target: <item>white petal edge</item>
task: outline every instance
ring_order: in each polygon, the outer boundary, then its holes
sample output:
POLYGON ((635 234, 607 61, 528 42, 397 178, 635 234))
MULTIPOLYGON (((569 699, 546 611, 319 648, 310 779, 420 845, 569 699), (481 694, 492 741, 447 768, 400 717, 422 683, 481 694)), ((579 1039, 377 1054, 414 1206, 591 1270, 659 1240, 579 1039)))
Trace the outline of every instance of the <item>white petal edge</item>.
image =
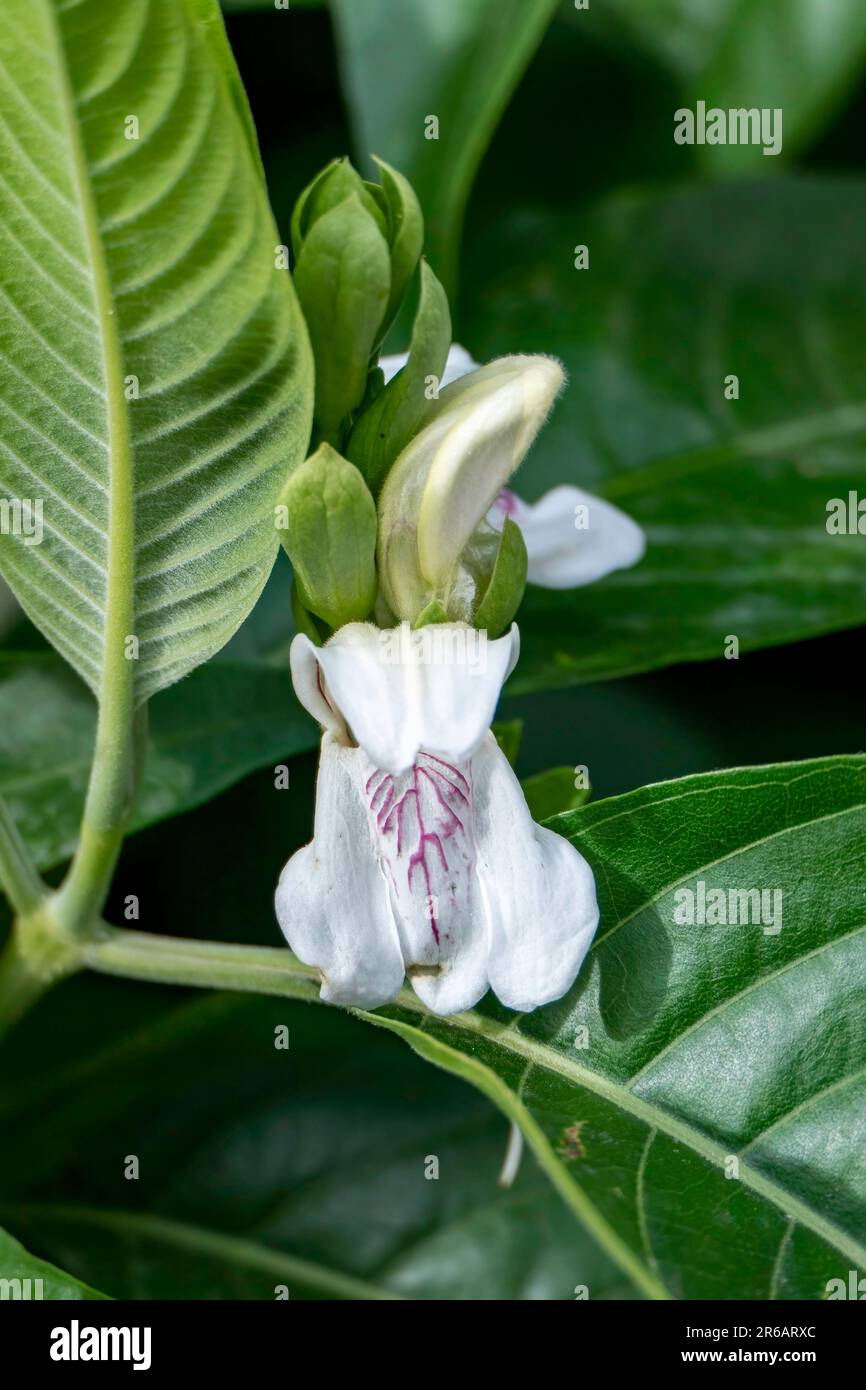
POLYGON ((292 680, 295 692, 301 704, 307 711, 324 729, 333 734, 342 742, 349 742, 344 722, 329 702, 323 690, 317 653, 320 649, 304 634, 297 634, 291 643, 289 657, 292 680))
POLYGON ((492 722, 502 685, 514 668, 519 654, 519 632, 515 623, 508 634, 492 641, 464 624, 438 624, 412 631, 407 624, 384 630, 363 622, 343 626, 321 649, 298 636, 293 643, 308 642, 291 668, 302 672, 304 686, 297 693, 307 709, 318 718, 313 706, 317 689, 323 715, 338 710, 356 743, 360 745, 376 767, 397 775, 412 766, 420 750, 463 763, 471 757, 484 739, 492 722), (312 656, 324 676, 320 685, 311 681, 307 666, 312 656))
POLYGON ((282 871, 275 897, 276 917, 292 951, 306 964, 318 968, 322 974, 321 998, 330 1003, 374 1008, 394 998, 403 985, 405 971, 398 936, 388 900, 388 892, 372 842, 364 799, 359 792, 359 782, 367 770, 362 750, 346 748, 326 732, 322 740, 317 786, 314 837, 310 844, 293 855, 282 871))
MULTIPOLYGON (((463 376, 475 370, 478 366, 467 350, 455 342, 450 348, 440 385, 441 389, 463 376)), ((381 356, 377 365, 383 370, 386 385, 408 362, 408 353, 381 356)))
POLYGON ((487 903, 490 938, 488 973, 491 988, 505 1006, 525 1013, 557 999, 567 992, 575 979, 595 933, 599 917, 594 878, 590 865, 566 839, 534 823, 519 783, 492 733, 473 760, 474 799, 480 879, 487 903))
MULTIPOLYGON (((548 415, 566 379, 561 364, 551 357, 526 355, 499 359, 462 378, 443 393, 430 425, 412 440, 394 466, 394 490, 403 474, 415 470, 425 478, 417 516, 418 557, 421 574, 433 590, 445 589, 467 544, 503 486, 519 466, 548 415)), ((392 496, 390 476, 382 493, 382 517, 388 517, 384 498, 392 496)))
POLYGON ((646 538, 641 528, 632 518, 609 502, 570 485, 563 485, 550 490, 535 504, 527 503, 512 493, 504 493, 488 514, 488 522, 500 530, 507 514, 519 525, 525 541, 529 558, 528 581, 552 589, 567 589, 590 584, 617 570, 633 566, 642 559, 646 549, 646 538), (587 523, 585 528, 576 527, 577 508, 586 509, 579 514, 587 523))

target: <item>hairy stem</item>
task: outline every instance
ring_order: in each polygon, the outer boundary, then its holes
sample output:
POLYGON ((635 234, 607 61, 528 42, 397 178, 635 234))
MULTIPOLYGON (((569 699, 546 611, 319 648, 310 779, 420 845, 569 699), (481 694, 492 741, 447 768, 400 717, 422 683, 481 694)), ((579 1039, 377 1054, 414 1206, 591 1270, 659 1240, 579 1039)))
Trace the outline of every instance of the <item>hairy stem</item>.
POLYGON ((146 741, 146 706, 132 711, 132 687, 129 683, 100 707, 93 763, 77 849, 65 880, 53 901, 52 912, 61 930, 71 938, 85 939, 99 929, 99 921, 110 887, 134 802, 146 741))
POLYGON ((115 929, 103 925, 100 937, 83 944, 81 951, 83 964, 98 972, 157 983, 252 992, 306 1000, 317 1000, 320 980, 318 971, 302 964, 284 948, 258 947, 174 938, 125 929, 115 929))

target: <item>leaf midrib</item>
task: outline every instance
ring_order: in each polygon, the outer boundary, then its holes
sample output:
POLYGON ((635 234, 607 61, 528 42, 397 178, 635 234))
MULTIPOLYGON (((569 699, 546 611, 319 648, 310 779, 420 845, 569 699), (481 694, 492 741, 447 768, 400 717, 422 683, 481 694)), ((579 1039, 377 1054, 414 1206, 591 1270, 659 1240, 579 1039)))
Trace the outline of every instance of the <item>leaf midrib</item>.
MULTIPOLYGON (((714 1141, 697 1128, 656 1104, 637 1097, 622 1085, 558 1053, 550 1051, 536 1041, 478 1014, 468 1013, 454 1016, 446 1021, 449 1027, 483 1039, 529 1062, 535 1067, 583 1087, 611 1103, 648 1127, 664 1133, 675 1142, 681 1143, 722 1171, 731 1149, 714 1141)), ((780 1184, 766 1177, 746 1161, 741 1159, 739 1173, 743 1186, 769 1201, 784 1213, 845 1254, 860 1267, 866 1267, 866 1247, 820 1215, 780 1184)), ((400 1009, 431 1017, 408 997, 400 994, 400 1009)), ((389 1019, 373 1015, 368 1017, 388 1027, 389 1019)))
POLYGON ((228 1263, 244 1264, 250 1268, 288 1279, 294 1278, 347 1300, 404 1301, 402 1295, 317 1263, 298 1257, 251 1240, 168 1218, 145 1215, 129 1211, 60 1204, 24 1203, 6 1213, 6 1218, 23 1217, 43 1218, 48 1221, 89 1224, 127 1237, 131 1234, 171 1245, 176 1249, 213 1256, 228 1263))
POLYGON ((99 703, 110 710, 122 711, 132 699, 134 666, 124 653, 124 639, 134 631, 134 539, 131 423, 124 393, 124 364, 107 260, 103 246, 95 197, 79 127, 75 93, 71 83, 57 10, 52 0, 43 0, 55 46, 54 60, 65 136, 71 156, 71 172, 89 265, 105 381, 109 504, 107 572, 99 703))

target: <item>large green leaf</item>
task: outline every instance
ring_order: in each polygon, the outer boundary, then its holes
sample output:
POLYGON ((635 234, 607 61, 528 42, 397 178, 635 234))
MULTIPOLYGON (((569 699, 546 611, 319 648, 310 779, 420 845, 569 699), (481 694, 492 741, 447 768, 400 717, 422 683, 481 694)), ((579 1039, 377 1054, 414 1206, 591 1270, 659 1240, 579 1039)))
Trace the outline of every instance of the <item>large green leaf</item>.
MULTIPOLYGON (((150 711, 151 739, 131 829, 138 829, 201 804, 256 768, 283 763, 286 758, 316 745, 319 732, 293 696, 287 670, 212 662, 155 700, 150 711)), ((89 771, 95 730, 95 707, 88 691, 52 656, 1 653, 0 658, 0 788, 39 867, 55 865, 74 850, 89 771)), ((273 790, 276 806, 281 792, 273 790)))
POLYGON ((562 357, 572 380, 516 484, 532 495, 557 482, 572 482, 608 496, 644 525, 649 553, 639 566, 588 588, 557 593, 530 589, 520 620, 524 641, 514 689, 598 679, 677 661, 723 656, 727 637, 737 636, 742 651, 858 624, 866 620, 866 535, 828 535, 827 502, 862 487, 866 469, 866 358, 861 350, 866 316, 866 272, 860 230, 866 220, 866 185, 850 181, 780 180, 615 198, 592 215, 519 211, 503 221, 494 258, 488 238, 475 248, 459 335, 481 360, 510 350, 550 352, 562 357), (573 269, 573 247, 579 242, 590 246, 590 270, 573 269), (730 373, 739 376, 739 400, 725 400, 724 383, 730 373))
MULTIPOLYGON (((684 80, 684 100, 692 104, 699 99, 721 108, 782 108, 784 115, 784 152, 791 152, 809 138, 859 72, 866 52, 866 9, 860 0, 609 0, 606 6, 594 6, 584 14, 571 10, 575 24, 589 23, 618 38, 631 34, 662 58, 684 80)), ((758 168, 774 161, 763 158, 761 146, 742 145, 702 146, 697 152, 710 166, 725 169, 758 168)))
POLYGON ((401 1034, 420 1055, 475 1084, 520 1123, 553 1183, 648 1292, 688 1298, 823 1298, 828 1280, 866 1269, 866 975, 863 856, 866 839, 866 756, 703 774, 590 805, 551 823, 571 838, 595 867, 602 925, 578 983, 564 1000, 528 1016, 508 1015, 494 1006, 446 1020, 431 1017, 407 994, 405 1004, 366 1017, 401 1034), (677 925, 678 890, 779 889, 782 894, 781 930, 775 934, 758 925, 677 925))
POLYGON ((425 213, 427 254, 439 278, 451 289, 456 276, 456 259, 464 208, 477 167, 509 98, 553 16, 559 0, 401 0, 398 5, 389 0, 331 0, 345 84, 360 155, 376 153, 395 165, 413 184, 425 213), (428 138, 430 116, 439 119, 438 138, 428 138))
POLYGON ((272 506, 284 476, 303 454, 310 424, 311 372, 306 338, 287 274, 276 268, 276 232, 267 201, 252 125, 214 0, 96 0, 8 0, 0 33, 0 117, 7 143, 0 197, 0 386, 4 404, 0 454, 0 489, 7 497, 44 502, 44 540, 33 546, 17 535, 0 536, 3 571, 26 611, 95 691, 120 689, 134 673, 136 699, 142 700, 202 662, 229 638, 256 600, 277 552, 272 506))
MULTIPOLYGON (((599 938, 575 987, 566 999, 523 1018, 489 1003, 469 1014, 437 1021, 407 992, 396 1006, 366 1017, 402 1035, 421 1056, 479 1088, 519 1124, 550 1181, 606 1251, 650 1294, 705 1298, 824 1297, 828 1279, 866 1270, 862 1235, 866 1213, 866 990, 862 859, 866 833, 866 759, 861 755, 695 776, 590 805, 551 823, 570 835, 595 868, 602 918, 599 938), (782 890, 782 931, 766 935, 761 925, 687 926, 673 920, 678 891, 705 888, 782 890)), ((110 1097, 126 1095, 113 1068, 135 1076, 134 1052, 107 1035, 104 1056, 76 1068, 82 1031, 98 1032, 115 998, 128 1028, 147 1024, 139 989, 78 980, 25 1021, 14 1042, 15 1065, 0 1093, 6 1141, 0 1159, 1 1187, 29 1206, 77 1200, 125 1211, 133 1201, 105 1136, 110 1097), (95 1168, 74 1161, 60 1174, 64 1154, 92 1152, 74 1119, 81 1104, 84 1130, 95 1126, 95 1168), (51 1012, 62 1028, 69 1071, 45 1065, 42 1049, 54 1049, 51 1012), (52 1143, 55 1122, 66 1139, 52 1143)), ((265 826, 245 883, 219 863, 233 852, 233 831, 197 838, 214 865, 213 882, 188 879, 197 835, 192 824, 173 849, 187 858, 164 894, 198 931, 224 936, 235 914, 237 933, 264 935, 271 881, 260 882, 262 868, 285 846, 283 828, 265 826)), ((119 1135, 151 1133, 150 1145, 184 1144, 185 1125, 207 1135, 194 1084, 179 1076, 177 1102, 172 1104, 174 1067, 146 1036, 144 1050, 158 1056, 149 1091, 133 1085, 134 1124, 123 1115, 114 1143, 126 1153, 119 1135), (170 1115, 147 1129, 164 1087, 170 1115)), ((333 1078, 314 1077, 317 1106, 329 1112, 345 1076, 351 1093, 356 1049, 349 1043, 332 1050, 333 1078)), ((284 951, 274 951, 273 986, 290 997, 315 998, 316 981, 284 951)), ((240 1082, 219 1064, 211 1079, 221 1099, 255 1093, 266 1049, 240 1082)), ((115 1294, 121 1286, 72 1258, 72 1246, 48 1244, 43 1251, 115 1294)), ((204 1073, 218 1056, 193 1029, 174 1040, 204 1073)), ((18 1211, 18 1217, 60 1224, 73 1220, 68 1212, 18 1211)), ((0 1218, 42 1250, 5 1208, 0 1218)), ((248 1040, 249 1027, 231 1030, 231 1049, 248 1040)), ((240 1184, 243 1165, 232 1160, 225 1172, 240 1184)), ((153 1187, 136 1189, 145 1205, 154 1200, 153 1187)), ((378 1070, 390 1078, 393 1062, 383 1059, 378 1070)))
POLYGON ((624 1278, 571 1221, 529 1156, 507 1191, 497 1185, 509 1127, 478 1095, 425 1067, 384 1033, 365 1032, 340 1013, 269 1000, 216 996, 180 1004, 172 994, 153 997, 129 985, 81 979, 65 989, 60 1009, 46 1012, 22 1043, 23 1068, 0 1090, 0 1123, 9 1139, 1 1156, 4 1217, 34 1245, 122 1298, 274 1298, 276 1285, 287 1284, 292 1298, 570 1299, 581 1282, 593 1298, 629 1296, 624 1278), (122 1176, 128 1154, 139 1157, 138 1181, 122 1176), (288 1027, 288 1051, 275 1048, 275 1029, 288 1027))
POLYGON ((4 1230, 0 1227, 0 1283, 3 1287, 2 1299, 94 1300, 106 1297, 63 1271, 33 1256, 4 1230))

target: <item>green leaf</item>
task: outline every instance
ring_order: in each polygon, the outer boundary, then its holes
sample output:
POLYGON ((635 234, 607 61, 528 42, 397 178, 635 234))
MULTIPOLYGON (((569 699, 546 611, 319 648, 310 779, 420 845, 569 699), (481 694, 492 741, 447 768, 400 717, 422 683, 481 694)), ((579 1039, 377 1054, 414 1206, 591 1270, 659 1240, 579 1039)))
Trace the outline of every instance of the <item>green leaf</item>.
POLYGON ((589 799, 591 788, 576 786, 576 768, 562 765, 522 779, 521 785, 534 821, 542 822, 562 813, 576 809, 589 799))
MULTIPOLYGON (((623 28, 668 64, 683 79, 685 100, 692 105, 700 98, 710 107, 784 109, 784 151, 793 152, 819 129, 859 72, 866 52, 866 12, 860 0, 796 0, 700 0, 613 0, 593 14, 593 22, 618 35, 623 28)), ((713 169, 767 171, 761 147, 746 145, 702 146, 696 152, 713 169)), ((585 21, 586 16, 574 13, 575 25, 585 21)))
POLYGON ((416 190, 425 216, 427 256, 450 292, 456 276, 456 256, 465 205, 478 166, 503 111, 557 7, 557 0, 538 0, 529 6, 522 0, 403 0, 396 6, 389 0, 333 0, 332 8, 341 55, 344 78, 359 152, 377 151, 402 172, 416 190), (438 140, 426 137, 431 115, 439 120, 438 140))
POLYGON ((499 720, 493 724, 492 731, 501 750, 505 755, 510 765, 515 767, 522 739, 524 727, 524 721, 518 717, 509 721, 499 720))
POLYGON ((28 546, 19 535, 0 538, 3 572, 28 614, 96 693, 134 688, 139 702, 193 669, 227 641, 258 598, 276 554, 272 506, 283 479, 302 456, 309 433, 312 387, 308 345, 287 273, 276 268, 278 238, 268 204, 251 122, 214 0, 97 0, 71 5, 54 0, 9 0, 0 34, 0 111, 8 146, 0 203, 0 296, 4 304, 0 383, 5 405, 0 443, 0 489, 7 497, 44 501, 44 540, 28 546), (137 660, 126 639, 139 641, 137 660))
POLYGON ((428 377, 442 378, 451 344, 451 321, 447 298, 440 283, 426 262, 421 261, 419 302, 414 321, 407 363, 359 415, 347 442, 346 455, 363 473, 372 491, 377 495, 392 464, 404 447, 423 425, 433 403, 426 395, 428 377))
POLYGON ((38 1299, 57 1300, 100 1300, 106 1297, 54 1266, 34 1257, 4 1230, 0 1227, 0 1286, 3 1290, 2 1299, 34 1300, 38 1299))
MULTIPOLYGON (((293 695, 288 670, 218 663, 204 667, 154 701, 150 711, 151 740, 132 829, 137 829, 200 805, 256 768, 283 763, 287 757, 316 746, 318 732, 293 695)), ((95 708, 87 690, 52 656, 4 654, 0 654, 0 796, 6 797, 27 844, 41 868, 48 867, 67 857, 74 848, 91 758, 95 728, 95 708), (62 731, 62 742, 46 737, 46 729, 62 731)))
POLYGON ((866 756, 703 774, 589 805, 556 821, 595 868, 601 911, 601 928, 577 984, 564 1000, 517 1019, 495 1005, 445 1020, 432 1017, 406 992, 398 1006, 365 1017, 400 1034, 420 1055, 480 1088, 520 1125, 548 1176, 579 1216, 649 1294, 702 1299, 821 1299, 829 1279, 866 1269, 866 1147, 866 967, 862 861, 866 832, 866 756), (760 924, 678 925, 682 889, 703 890, 780 890, 781 930, 774 932, 775 899, 760 924))
POLYGON ((866 535, 828 535, 828 502, 862 488, 866 458, 866 364, 862 351, 866 273, 857 229, 866 218, 866 185, 852 181, 780 180, 762 185, 734 185, 619 197, 595 212, 521 212, 503 224, 495 265, 487 244, 478 246, 479 273, 467 275, 466 342, 480 361, 519 342, 522 352, 545 351, 563 358, 571 381, 516 483, 516 491, 534 496, 557 483, 573 483, 609 498, 644 526, 649 550, 640 565, 584 589, 558 592, 529 588, 520 616, 524 650, 511 689, 530 689, 606 678, 679 661, 723 657, 729 636, 738 637, 740 653, 862 623, 866 617, 866 535), (575 243, 590 247, 590 269, 574 270, 575 243), (739 399, 725 400, 725 378, 739 378, 739 399))
POLYGON ((485 1101, 451 1079, 424 1067, 392 1038, 360 1026, 341 1013, 263 999, 215 996, 180 1004, 173 995, 150 996, 130 985, 79 979, 65 990, 65 1010, 45 1013, 27 1042, 24 1072, 0 1091, 0 1123, 13 1141, 1 1153, 4 1220, 119 1298, 274 1299, 276 1285, 287 1284, 291 1299, 472 1299, 572 1299, 577 1283, 587 1284, 591 1298, 629 1297, 627 1281, 563 1214, 561 1203, 528 1155, 510 1189, 497 1186, 508 1128, 485 1101), (127 1152, 140 1157, 139 1182, 125 1182, 121 1172, 127 1152), (286 1050, 276 1048, 277 1029, 288 1029, 286 1050))

